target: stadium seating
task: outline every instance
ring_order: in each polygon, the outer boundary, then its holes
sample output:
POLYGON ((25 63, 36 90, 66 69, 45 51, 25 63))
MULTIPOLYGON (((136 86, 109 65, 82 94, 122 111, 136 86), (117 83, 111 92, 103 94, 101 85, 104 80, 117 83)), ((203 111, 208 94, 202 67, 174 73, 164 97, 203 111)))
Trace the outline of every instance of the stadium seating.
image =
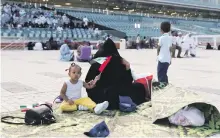
POLYGON ((129 18, 127 15, 108 15, 96 13, 88 12, 82 12, 66 10, 60 10, 58 11, 63 12, 75 17, 82 19, 86 16, 89 20, 90 21, 94 21, 94 22, 104 26, 118 30, 124 32, 126 32, 128 36, 136 36, 137 34, 151 36, 158 36, 159 34, 159 32, 158 23, 162 21, 160 20, 159 20, 156 22, 152 19, 146 21, 143 25, 143 22, 141 28, 142 29, 134 28, 134 22, 128 22, 129 18))
POLYGON ((171 21, 169 22, 175 21, 175 24, 172 24, 173 28, 182 29, 185 31, 190 32, 195 32, 198 34, 218 34, 218 32, 214 32, 209 29, 210 28, 216 28, 217 24, 216 22, 204 21, 198 21, 186 20, 174 18, 154 18, 143 16, 141 16, 141 20, 140 22, 136 22, 141 24, 141 28, 135 28, 134 26, 135 22, 131 20, 133 17, 137 17, 138 16, 130 15, 108 15, 99 13, 95 13, 86 11, 78 11, 59 9, 58 11, 66 13, 77 18, 82 19, 86 16, 89 20, 89 21, 93 21, 98 24, 124 32, 130 37, 137 36, 138 33, 142 36, 148 36, 152 37, 160 36, 160 31, 159 26, 162 21, 171 21))
MULTIPOLYGON (((219 30, 215 32, 215 29, 209 29, 211 28, 215 28, 218 26, 218 22, 204 21, 196 21, 188 20, 173 18, 159 18, 136 15, 124 15, 122 14, 108 15, 100 13, 96 13, 87 11, 82 11, 84 10, 78 11, 65 9, 61 9, 57 8, 57 11, 65 13, 78 18, 82 20, 85 16, 90 20, 88 21, 93 21, 98 24, 126 33, 130 37, 135 37, 138 33, 142 36, 156 37, 160 35, 160 29, 159 27, 161 22, 165 21, 176 22, 172 24, 173 28, 182 30, 190 32, 195 32, 199 34, 219 34, 219 30), (140 28, 135 28, 135 23, 139 23, 141 25, 140 28), (141 19, 138 21, 134 21, 134 19, 141 19)), ((10 36, 13 37, 23 37, 33 39, 48 40, 51 36, 55 38, 62 39, 70 38, 81 39, 88 39, 86 40, 95 39, 101 39, 96 37, 93 32, 81 28, 69 29, 65 29, 59 33, 59 31, 46 28, 32 28, 10 29, 6 29, 2 28, 1 36, 6 37, 10 36)), ((171 1, 180 2, 180 0, 169 0, 171 1)), ((196 0, 191 2, 196 2, 196 0)), ((190 0, 183 0, 188 1, 190 0)), ((102 34, 103 36, 103 31, 102 34)))
POLYGON ((43 28, 27 28, 15 29, 11 29, 1 28, 2 31, 1 36, 6 37, 25 37, 35 39, 47 40, 51 37, 62 39, 69 38, 74 38, 79 40, 80 39, 96 39, 95 35, 91 32, 87 30, 80 28, 70 29, 66 29, 61 32, 57 32, 59 31, 43 28))

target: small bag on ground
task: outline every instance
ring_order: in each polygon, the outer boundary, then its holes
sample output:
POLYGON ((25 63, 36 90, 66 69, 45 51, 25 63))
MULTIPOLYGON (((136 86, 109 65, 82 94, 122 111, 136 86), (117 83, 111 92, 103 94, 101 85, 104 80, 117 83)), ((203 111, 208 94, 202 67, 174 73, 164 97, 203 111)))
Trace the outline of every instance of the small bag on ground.
POLYGON ((137 106, 132 100, 130 97, 126 96, 119 96, 119 107, 120 111, 125 112, 132 112, 136 110, 137 109, 136 105, 137 106))
POLYGON ((40 105, 40 106, 26 111, 25 116, 25 118, 9 116, 6 116, 1 118, 1 122, 7 123, 10 124, 16 124, 20 125, 24 124, 29 125, 37 125, 48 124, 48 125, 56 122, 56 120, 53 114, 53 110, 52 110, 51 106, 50 106, 46 104, 44 104, 40 105), (25 123, 22 122, 22 123, 11 122, 5 119, 8 119, 6 118, 13 119, 17 118, 20 119, 24 119, 24 121, 25 123))

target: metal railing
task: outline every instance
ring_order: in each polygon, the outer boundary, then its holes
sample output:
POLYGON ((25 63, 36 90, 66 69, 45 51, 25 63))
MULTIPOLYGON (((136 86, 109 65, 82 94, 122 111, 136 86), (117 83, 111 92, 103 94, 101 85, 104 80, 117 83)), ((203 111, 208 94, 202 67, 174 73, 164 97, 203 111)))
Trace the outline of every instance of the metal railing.
POLYGON ((24 37, 1 37, 1 50, 24 50, 27 42, 27 39, 24 37))
POLYGON ((165 2, 163 1, 171 2, 175 2, 181 4, 190 4, 199 6, 202 5, 216 8, 220 8, 220 2, 215 1, 217 0, 213 1, 209 1, 197 0, 162 0, 164 1, 160 0, 156 0, 159 1, 165 2))

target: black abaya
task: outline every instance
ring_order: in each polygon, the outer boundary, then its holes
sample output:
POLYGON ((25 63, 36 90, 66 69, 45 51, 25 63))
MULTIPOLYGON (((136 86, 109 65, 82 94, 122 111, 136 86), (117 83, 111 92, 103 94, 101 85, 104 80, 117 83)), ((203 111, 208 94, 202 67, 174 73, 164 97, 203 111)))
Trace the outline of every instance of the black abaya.
MULTIPOLYGON (((131 74, 131 70, 126 70, 125 66, 122 63, 122 59, 119 54, 112 40, 108 39, 103 46, 103 49, 99 50, 95 56, 96 58, 102 56, 112 56, 111 60, 103 72, 102 72, 100 80, 97 83, 95 88, 91 89, 87 89, 88 96, 96 103, 100 103, 106 101, 110 102, 109 103, 109 108, 107 109, 118 109, 119 107, 119 96, 130 96, 134 103, 138 105, 144 102, 145 102, 145 89, 143 85, 142 84, 132 83, 133 79, 131 74), (107 46, 108 50, 106 51, 105 47, 106 48, 107 46)), ((96 62, 91 65, 91 66, 87 74, 85 82, 86 81, 87 82, 93 79, 100 73, 98 70, 100 66, 100 64, 96 62)))

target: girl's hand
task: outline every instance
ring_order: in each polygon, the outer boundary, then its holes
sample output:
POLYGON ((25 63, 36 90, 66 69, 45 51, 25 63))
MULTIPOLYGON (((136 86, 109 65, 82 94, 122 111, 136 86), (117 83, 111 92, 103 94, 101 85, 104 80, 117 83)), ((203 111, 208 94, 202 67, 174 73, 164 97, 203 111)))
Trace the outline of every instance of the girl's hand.
POLYGON ((93 80, 90 81, 86 84, 91 85, 93 84, 93 80))
POLYGON ((90 82, 84 84, 84 87, 88 89, 93 89, 91 88, 95 87, 94 79, 93 81, 92 79, 90 82))
POLYGON ((74 101, 70 100, 68 100, 68 103, 71 105, 75 104, 74 103, 74 101))
POLYGON ((88 83, 84 82, 83 83, 84 88, 89 89, 93 89, 91 88, 95 87, 94 80, 89 81, 88 83))

